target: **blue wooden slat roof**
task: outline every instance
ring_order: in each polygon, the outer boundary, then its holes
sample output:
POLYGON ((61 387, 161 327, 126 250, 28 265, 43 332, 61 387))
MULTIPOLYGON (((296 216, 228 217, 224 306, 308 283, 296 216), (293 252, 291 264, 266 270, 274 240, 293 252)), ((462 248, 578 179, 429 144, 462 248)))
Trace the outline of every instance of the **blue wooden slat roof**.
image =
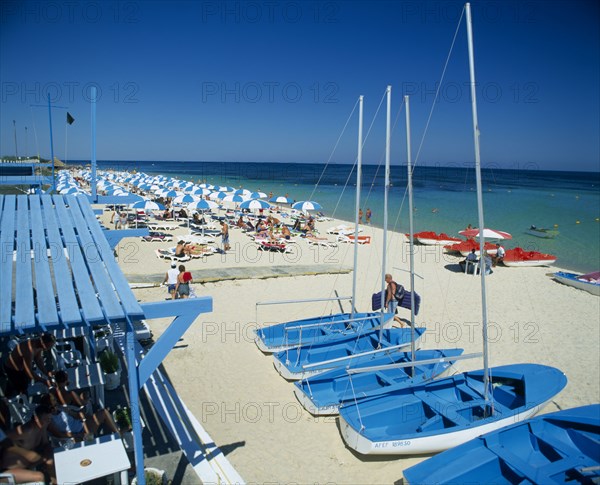
POLYGON ((134 319, 143 317, 143 312, 115 260, 113 253, 86 197, 37 195, 26 196, 0 195, 0 335, 42 331, 124 320, 127 316, 134 319))

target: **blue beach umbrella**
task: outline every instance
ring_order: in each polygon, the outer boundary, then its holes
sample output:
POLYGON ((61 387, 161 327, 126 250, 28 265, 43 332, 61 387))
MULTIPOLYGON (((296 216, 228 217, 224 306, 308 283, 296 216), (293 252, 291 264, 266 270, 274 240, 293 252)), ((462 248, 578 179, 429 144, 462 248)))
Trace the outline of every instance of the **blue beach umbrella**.
POLYGON ((268 195, 262 192, 253 192, 247 196, 252 199, 258 199, 263 198, 267 196, 268 195))
POLYGON ((293 199, 288 198, 284 196, 275 196, 270 199, 269 198, 269 202, 277 203, 282 204, 291 204, 293 201, 293 199))
POLYGON ((294 209, 303 211, 320 210, 322 209, 322 206, 316 202, 312 201, 300 201, 293 204, 292 207, 294 209))
POLYGON ((174 190, 166 190, 168 191, 164 191, 160 194, 164 197, 169 198, 173 198, 178 196, 181 195, 181 192, 174 190))
POLYGON ((243 202, 247 200, 247 197, 244 197, 241 195, 230 194, 223 198, 223 202, 233 202, 237 203, 239 202, 243 202))
POLYGON ((214 192, 209 195, 209 197, 211 200, 218 199, 222 199, 228 195, 227 193, 219 191, 220 192, 214 192))
POLYGON ((152 210, 164 210, 165 208, 163 205, 153 201, 145 199, 139 201, 129 205, 129 207, 133 209, 152 210))
POLYGON ((231 187, 227 186, 217 186, 219 187, 214 187, 215 192, 216 191, 223 192, 232 192, 235 190, 231 187))
POLYGON ((211 190, 210 190, 206 188, 197 188, 196 190, 192 192, 192 194, 197 195, 207 195, 211 193, 211 190))
POLYGON ((60 191, 61 194, 66 195, 74 194, 79 193, 79 189, 78 188, 74 186, 70 186, 61 190, 60 191))
POLYGON ((185 195, 180 195, 174 198, 173 201, 174 204, 186 204, 194 202, 200 199, 196 196, 187 194, 185 195))
POLYGON ((235 196, 236 195, 246 196, 250 194, 251 193, 249 190, 245 189, 239 189, 234 192, 235 196))
POLYGON ((209 210, 218 207, 218 204, 213 201, 203 199, 191 203, 188 205, 188 209, 193 210, 209 210))
POLYGON ((259 199, 250 199, 252 200, 247 200, 243 202, 240 204, 240 208, 245 209, 268 209, 271 205, 267 202, 259 199))

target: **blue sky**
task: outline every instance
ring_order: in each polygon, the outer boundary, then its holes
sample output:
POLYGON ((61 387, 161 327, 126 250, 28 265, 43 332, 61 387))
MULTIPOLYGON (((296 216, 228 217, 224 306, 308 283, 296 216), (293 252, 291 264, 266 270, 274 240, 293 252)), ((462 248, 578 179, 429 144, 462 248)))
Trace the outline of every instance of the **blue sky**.
MULTIPOLYGON (((101 94, 97 109, 97 159, 124 160, 192 160, 326 162, 359 94, 365 95, 365 129, 370 124, 387 84, 393 85, 394 118, 404 93, 411 95, 413 145, 416 152, 463 6, 462 2, 441 0, 427 2, 257 1, 145 2, 111 1, 0 2, 0 75, 2 85, 0 119, 0 154, 15 154, 12 120, 16 120, 19 151, 49 156, 47 111, 30 105, 45 103, 48 91, 56 105, 67 107, 76 120, 65 137, 65 109, 54 109, 55 156, 72 159, 90 159, 89 86, 97 85, 101 94)), ((483 165, 516 168, 599 170, 600 64, 599 6, 597 1, 497 1, 472 1, 483 165)), ((471 164, 473 153, 465 24, 463 20, 420 157, 420 163, 471 164)), ((378 163, 383 152, 385 116, 382 109, 365 146, 365 163, 378 163)), ((356 114, 333 157, 333 162, 352 162, 356 153, 356 114)), ((393 163, 406 163, 403 112, 393 137, 393 163)))

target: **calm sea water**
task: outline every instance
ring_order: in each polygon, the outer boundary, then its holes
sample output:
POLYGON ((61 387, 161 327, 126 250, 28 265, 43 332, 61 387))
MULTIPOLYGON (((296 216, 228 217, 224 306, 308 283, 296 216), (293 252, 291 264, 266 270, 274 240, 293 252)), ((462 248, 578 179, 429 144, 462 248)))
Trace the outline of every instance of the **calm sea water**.
MULTIPOLYGON (((561 267, 586 272, 600 269, 600 172, 557 172, 534 170, 484 170, 483 174, 485 223, 487 227, 508 231, 514 238, 506 243, 507 248, 518 246, 555 254, 561 267), (524 233, 532 224, 541 227, 552 227, 557 224, 560 235, 552 241, 530 236, 524 233)), ((151 174, 163 174, 194 181, 245 188, 281 195, 288 194, 292 199, 301 200, 311 198, 322 204, 326 213, 345 220, 354 220, 355 176, 351 165, 332 164, 326 167, 320 164, 245 163, 229 162, 158 162, 99 162, 99 167, 141 171, 151 174)), ((474 168, 420 167, 415 168, 413 179, 416 231, 430 230, 455 234, 470 224, 477 227, 477 213, 474 168)), ((392 166, 389 211, 390 229, 407 232, 408 228, 408 202, 406 198, 406 166, 392 166)), ((383 167, 368 165, 363 167, 362 202, 363 209, 372 208, 374 225, 381 226, 383 221, 383 192, 384 172, 383 167)))

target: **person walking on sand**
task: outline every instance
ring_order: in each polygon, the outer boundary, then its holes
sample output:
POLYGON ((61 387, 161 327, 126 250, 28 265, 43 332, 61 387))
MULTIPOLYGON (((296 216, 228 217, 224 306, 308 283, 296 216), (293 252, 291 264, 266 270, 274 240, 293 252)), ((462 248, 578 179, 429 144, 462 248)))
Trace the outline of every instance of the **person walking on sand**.
POLYGON ((230 248, 229 241, 229 227, 225 220, 221 220, 221 232, 223 248, 223 251, 227 252, 230 248))
POLYGON ((359 209, 358 215, 359 217, 359 224, 362 224, 363 213, 362 209, 359 209))
POLYGON ((186 299, 190 296, 190 284, 193 280, 191 273, 187 271, 184 265, 180 265, 178 274, 177 279, 176 291, 179 298, 186 299))
POLYGON ((165 275, 164 282, 163 280, 163 285, 166 284, 167 288, 172 300, 176 300, 176 292, 177 278, 179 273, 176 266, 176 262, 171 262, 171 269, 169 269, 165 275))
POLYGON ((372 212, 370 208, 367 208, 366 213, 366 224, 370 225, 371 223, 372 212))

